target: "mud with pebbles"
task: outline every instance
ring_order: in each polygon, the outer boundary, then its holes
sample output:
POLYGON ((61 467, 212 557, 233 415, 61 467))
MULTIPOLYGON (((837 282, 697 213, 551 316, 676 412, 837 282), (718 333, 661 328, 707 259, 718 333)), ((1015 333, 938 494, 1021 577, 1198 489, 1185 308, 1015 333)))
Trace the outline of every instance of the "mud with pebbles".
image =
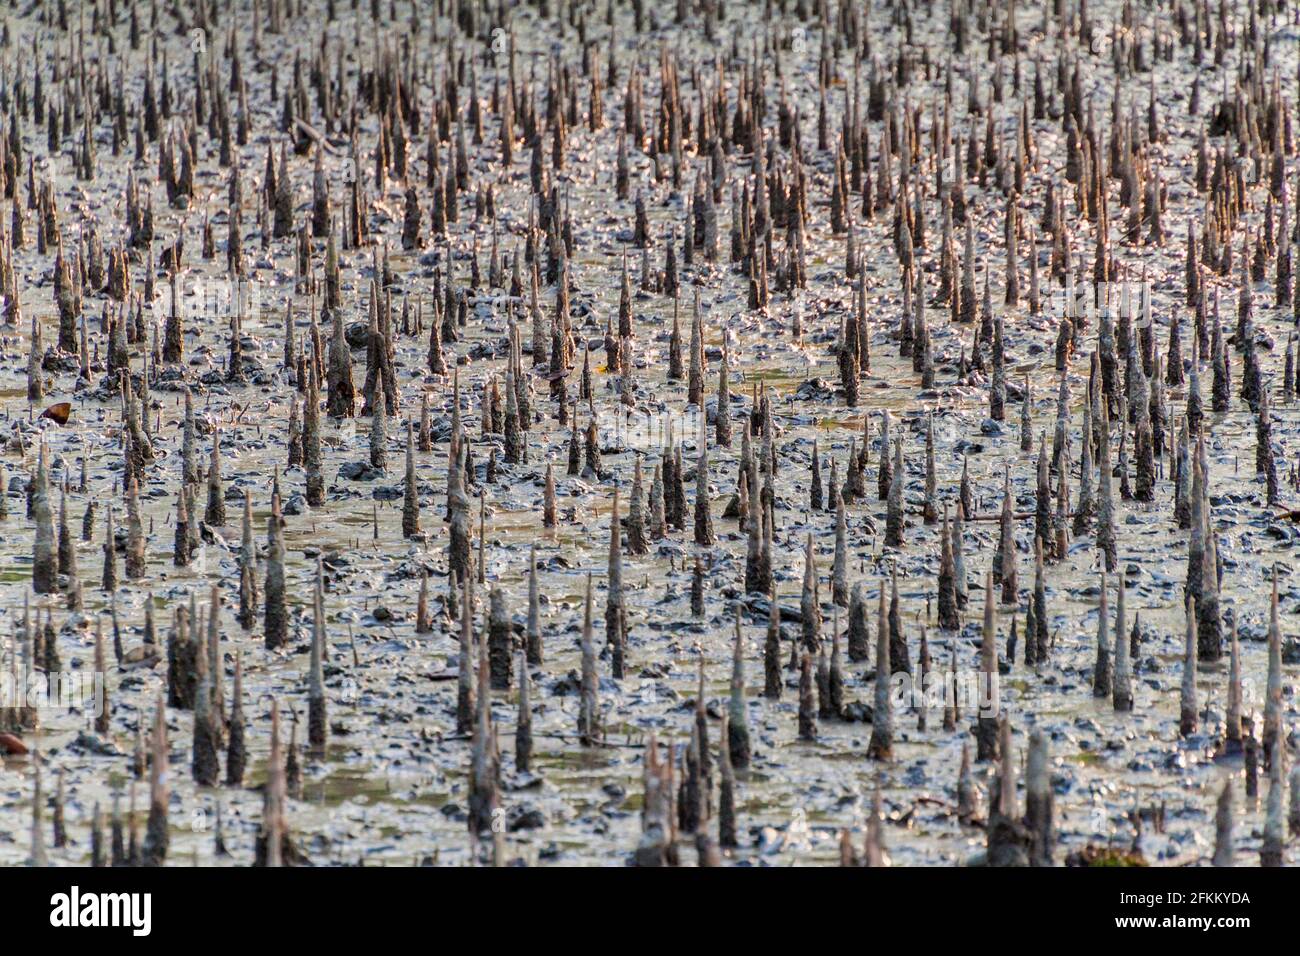
POLYGON ((0 50, 0 124, 5 155, 0 382, 0 632, 9 684, 56 673, 88 695, 0 704, 0 863, 623 864, 1291 863, 1300 777, 1293 777, 1297 651, 1295 394, 1296 12, 1278 4, 933 4, 700 3, 100 2, 9 9, 0 50), (114 580, 104 580, 110 508, 114 580))

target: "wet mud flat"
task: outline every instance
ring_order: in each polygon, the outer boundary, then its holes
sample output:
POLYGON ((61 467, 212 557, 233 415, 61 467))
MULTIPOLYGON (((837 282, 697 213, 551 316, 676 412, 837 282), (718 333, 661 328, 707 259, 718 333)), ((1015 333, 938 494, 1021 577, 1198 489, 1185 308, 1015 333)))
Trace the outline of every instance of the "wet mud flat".
POLYGON ((7 311, 0 327, 0 639, 7 673, 55 672, 91 691, 75 707, 0 710, 0 864, 111 858, 114 818, 169 864, 1273 862, 1295 796, 1295 151, 1291 127, 1298 68, 1294 10, 1075 5, 521 4, 49 4, 8 12, 2 131, 22 151, 4 207, 7 311), (1217 654, 1200 648, 1189 667, 1185 605, 1193 521, 1215 541, 1217 654), (654 474, 681 453, 679 526, 656 529, 654 474), (76 561, 40 590, 43 519, 76 561), (171 666, 177 628, 203 637, 214 664, 171 666), (961 508, 962 581, 945 585, 944 535, 961 508), (1104 434, 1112 495, 1110 554, 1098 537, 1104 434), (229 783, 231 724, 243 712, 245 769, 229 783), (271 567, 282 565, 283 613, 268 627, 271 567), (112 506, 116 580, 106 589, 104 540, 112 506), (1259 470, 1260 418, 1277 484, 1259 470), (1085 473, 1095 510, 1076 528, 1085 473))

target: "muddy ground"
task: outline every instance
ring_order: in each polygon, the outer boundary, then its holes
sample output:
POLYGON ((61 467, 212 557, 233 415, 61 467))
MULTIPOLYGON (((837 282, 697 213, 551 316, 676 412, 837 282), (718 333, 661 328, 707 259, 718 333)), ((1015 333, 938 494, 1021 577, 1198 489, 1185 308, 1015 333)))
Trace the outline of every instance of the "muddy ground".
MULTIPOLYGON (((1018 400, 999 428, 989 427, 986 387, 957 383, 956 363, 973 330, 951 324, 946 305, 928 303, 937 385, 926 391, 892 337, 902 301, 889 215, 854 224, 865 259, 873 357, 856 408, 845 407, 833 347, 853 290, 843 274, 844 242, 825 226, 834 155, 816 148, 819 26, 732 1, 712 47, 695 12, 680 26, 661 8, 638 36, 629 6, 616 4, 619 84, 605 91, 605 127, 570 129, 561 186, 573 227, 574 332, 590 346, 605 477, 566 476, 569 430, 558 426, 542 372, 535 372, 526 465, 503 464, 501 436, 481 434, 482 384, 504 374, 506 318, 496 290, 473 290, 469 325, 446 355, 459 364, 463 413, 481 483, 471 491, 476 551, 479 496, 485 498, 485 576, 523 622, 530 546, 537 547, 546 664, 530 669, 535 754, 532 774, 513 767, 517 689, 492 695, 500 736, 506 857, 534 864, 623 864, 639 840, 645 742, 689 740, 700 660, 704 661, 712 747, 729 694, 734 601, 743 594, 745 530, 722 512, 736 490, 739 431, 755 385, 766 386, 779 432, 773 562, 780 603, 799 607, 805 537, 812 532, 823 601, 829 602, 835 514, 808 511, 808 469, 814 441, 843 477, 850 442, 872 420, 868 499, 847 509, 850 581, 862 581, 869 606, 894 566, 913 660, 924 624, 934 660, 977 668, 983 578, 998 538, 996 522, 968 522, 964 549, 972 595, 961 632, 941 632, 933 618, 940 532, 920 520, 925 415, 934 413, 939 503, 954 503, 965 452, 981 516, 996 515, 1008 466, 1019 512, 1032 512, 1037 452, 1020 452, 1018 400), (726 336, 737 440, 709 453, 715 545, 698 549, 687 528, 622 561, 629 617, 628 676, 617 682, 600 659, 603 746, 582 747, 576 733, 583 579, 594 574, 600 647, 612 488, 626 501, 637 453, 650 473, 672 419, 692 474, 696 434, 685 382, 665 378, 672 297, 635 291, 636 406, 628 412, 604 367, 605 318, 617 314, 624 251, 638 289, 642 254, 630 246, 635 201, 614 198, 615 151, 628 68, 640 58, 647 114, 658 101, 660 49, 690 60, 737 45, 744 57, 766 29, 781 36, 781 80, 767 55, 770 103, 783 82, 800 115, 810 198, 806 289, 749 311, 746 280, 725 263, 731 189, 717 211, 724 256, 683 268, 682 333, 689 331, 692 286, 699 288, 707 332, 709 414, 726 336), (902 549, 884 548, 885 504, 874 495, 882 411, 906 436, 908 520, 902 549), (545 463, 556 465, 559 527, 540 526, 545 463), (706 562, 705 615, 690 613, 691 567, 698 552, 706 562), (498 476, 483 480, 495 445, 498 476)), ((323 420, 325 506, 299 504, 306 476, 286 463, 291 376, 280 367, 285 304, 291 303, 300 340, 310 327, 310 297, 295 287, 293 239, 261 243, 255 200, 269 144, 278 154, 280 99, 270 96, 274 68, 284 91, 295 56, 311 57, 322 35, 345 51, 347 76, 374 63, 373 37, 395 48, 410 32, 408 3, 375 28, 368 6, 306 4, 251 51, 250 3, 238 2, 203 48, 225 66, 226 33, 234 22, 254 120, 249 141, 236 155, 243 169, 245 254, 257 304, 243 317, 248 385, 203 380, 225 366, 226 322, 218 307, 187 302, 184 374, 202 422, 220 427, 229 526, 215 529, 189 568, 173 566, 172 543, 183 412, 177 380, 160 374, 150 389, 157 459, 141 489, 149 574, 100 590, 105 504, 122 520, 120 401, 76 384, 76 364, 46 371, 45 397, 27 402, 28 328, 4 327, 0 371, 0 427, 9 516, 0 523, 0 639, 16 635, 32 576, 33 523, 24 517, 24 490, 43 440, 55 489, 67 477, 85 616, 70 615, 62 594, 30 596, 34 614, 50 608, 65 669, 90 672, 94 629, 114 604, 127 648, 138 646, 150 599, 163 640, 175 604, 220 587, 226 694, 241 651, 251 763, 242 787, 196 788, 188 772, 192 714, 169 708, 171 863, 249 864, 262 812, 271 698, 298 712, 302 790, 286 817, 313 864, 465 864, 488 853, 465 827, 470 743, 454 734, 458 629, 441 613, 447 588, 445 493, 451 378, 427 372, 427 335, 395 337, 401 418, 390 423, 387 474, 350 481, 339 468, 369 459, 368 419, 323 420), (285 502, 290 645, 274 653, 236 623, 240 499, 251 492, 257 541, 264 548, 274 470, 285 502), (330 744, 322 757, 303 750, 313 577, 318 555, 325 558, 330 744), (437 442, 417 459, 424 540, 402 539, 403 418, 419 423, 421 394, 428 394, 437 442), (435 631, 414 632, 420 567, 429 570, 435 631), (59 400, 73 403, 66 426, 34 417, 59 400), (88 503, 97 507, 94 539, 76 535, 88 503), (217 810, 228 855, 216 854, 217 810)), ((1178 734, 1187 535, 1172 522, 1172 476, 1165 468, 1152 505, 1118 501, 1118 547, 1130 615, 1143 625, 1130 714, 1091 694, 1100 569, 1091 535, 1072 540, 1067 558, 1046 568, 1052 657, 1032 668, 1018 655, 1001 681, 1017 755, 1035 726, 1048 734, 1059 862, 1088 845, 1130 847, 1133 811, 1164 807, 1163 833, 1146 823, 1140 847, 1153 865, 1205 864, 1213 848, 1215 800, 1226 779, 1234 780, 1238 857, 1257 859, 1267 780, 1246 800, 1242 758, 1216 759, 1227 699, 1227 659, 1199 670, 1201 730, 1189 739, 1178 734)), ((762 698, 764 617, 742 616, 752 767, 736 773, 740 843, 725 859, 757 865, 832 864, 844 826, 860 846, 873 788, 881 791, 885 845, 894 865, 962 865, 985 849, 986 831, 955 815, 960 748, 973 737, 969 714, 945 732, 937 709, 920 732, 915 713, 897 713, 893 760, 867 760, 868 721, 819 720, 816 743, 797 740, 798 674, 788 670, 781 702, 762 698)), ((1291 570, 1297 532, 1267 507, 1254 468, 1255 417, 1237 397, 1207 435, 1214 519, 1224 565, 1222 608, 1239 622, 1247 713, 1263 714, 1270 568, 1279 570, 1283 633, 1293 637, 1300 596, 1291 570)), ((1141 114, 1154 81, 1165 137, 1150 146, 1167 190, 1164 246, 1115 244, 1132 277, 1147 272, 1162 354, 1174 310, 1189 324, 1181 276, 1187 226, 1204 212, 1192 175, 1208 104, 1234 75, 1246 41, 1239 35, 1223 66, 1201 66, 1201 116, 1187 114, 1193 66, 1187 50, 1126 83, 1124 101, 1141 114)), ((156 668, 108 668, 112 733, 96 736, 85 713, 49 710, 23 744, 41 750, 46 799, 63 780, 68 845, 47 848, 51 864, 87 863, 94 808, 129 802, 131 752, 166 673, 156 668)), ((370 245, 340 253, 346 323, 366 321, 374 252, 388 244, 394 303, 428 304, 433 274, 450 249, 463 285, 476 241, 485 271, 493 229, 465 192, 447 241, 401 250, 403 183, 376 190, 368 169, 370 245)), ((1064 295, 1055 285, 1040 314, 1003 305, 1002 194, 969 185, 979 262, 1005 324, 1009 382, 1031 382, 1033 432, 1053 435, 1057 382, 1053 351, 1064 295)), ((191 208, 168 207, 152 141, 135 174, 154 193, 155 257, 183 231, 186 282, 223 288, 228 172, 202 129, 191 208), (215 258, 201 257, 204 217, 218 236, 215 258)), ((108 249, 120 239, 131 142, 113 157, 108 123, 98 128, 94 181, 74 177, 71 138, 39 168, 55 186, 65 250, 92 221, 108 249)), ((521 245, 529 219, 528 150, 520 143, 510 169, 500 168, 495 115, 486 113, 484 143, 468 145, 474 187, 493 183, 501 251, 521 245)), ((5 76, 66 62, 78 29, 43 24, 41 4, 6 11, 5 76)), ((0 864, 19 864, 31 855, 32 756, 10 755, 0 771, 0 864)), ((553 48, 577 64, 578 34, 526 4, 512 10, 520 67, 542 100, 553 48)), ((630 150, 631 183, 645 195, 657 270, 670 228, 680 240, 687 191, 655 179, 651 158, 630 150)), ((38 318, 46 346, 57 341, 52 250, 41 256, 30 239, 13 257, 25 319, 38 318)), ((1037 230, 1046 180, 1060 177, 1066 143, 1058 121, 1031 120, 1039 155, 1020 203, 1026 229, 1037 230)), ((1121 5, 1089 3, 1099 35, 1082 82, 1107 124, 1114 78, 1108 29, 1121 5)), ((1260 353, 1266 382, 1280 380, 1292 311, 1274 305, 1271 278, 1256 289, 1255 323, 1276 345, 1260 353)), ((156 35, 179 104, 192 97, 192 35, 160 8, 156 35)), ((445 63, 448 20, 420 6, 423 108, 445 63)), ((1020 606, 999 608, 1002 657, 1013 612, 1022 623, 1033 580, 1032 521, 1017 521, 1020 606)), ((1284 89, 1297 74, 1296 32, 1290 10, 1263 24, 1284 89)), ((1060 40, 1041 31, 1041 10, 1021 4, 1022 63, 1053 63, 1060 40)), ((115 35, 132 112, 153 56, 126 46, 127 15, 119 6, 115 35)), ((959 115, 973 80, 987 103, 994 68, 978 51, 952 64, 959 115)), ((336 132, 324 156, 335 212, 346 211, 347 137, 336 132)), ((1296 408, 1274 400, 1273 437, 1284 476, 1296 457, 1296 408)), ((99 385, 108 343, 98 319, 107 297, 85 290, 93 385, 99 385)), ((916 9, 915 41, 943 57, 947 21, 940 7, 916 9)), ((1074 469, 1088 369, 1086 353, 1068 367, 1074 469)), ((875 664, 845 662, 846 701, 872 703, 875 664)), ((290 154, 297 220, 310 216, 312 158, 290 154)), ((908 89, 928 128, 946 81, 939 69, 908 89)), ((926 289, 937 289, 939 203, 927 193, 926 289)), ((877 54, 897 49, 902 33, 876 5, 869 12, 877 54)), ((845 50, 827 109, 837 131, 853 57, 845 50)), ((20 126, 28 153, 45 162, 46 132, 28 118, 20 126)), ((602 2, 587 23, 604 65, 609 36, 602 2)), ((1235 315, 1236 276, 1215 277, 1226 325, 1235 315)), ((1295 666, 1286 667, 1283 726, 1293 732, 1295 666)), ((412 174, 422 180, 427 121, 410 143, 412 174)), ((379 120, 363 110, 357 140, 368 157, 379 120)), ((496 69, 489 55, 475 61, 485 105, 496 69)), ((1143 6, 1133 30, 1145 37, 1166 9, 1143 6)), ((1253 186, 1245 221, 1259 227, 1266 189, 1253 186)), ((132 280, 142 293, 147 259, 133 249, 132 280)), ((1015 109, 997 110, 999 134, 1014 135, 1015 109)), ((89 34, 84 57, 94 67, 108 54, 89 34)), ((748 156, 731 155, 731 177, 750 176, 748 156)), ((148 779, 133 784, 142 828, 148 779)), ((1181 416, 1186 391, 1171 387, 1168 402, 1181 416)), ((983 805, 990 766, 975 765, 983 805)), ((161 329, 167 306, 161 297, 149 320, 161 329)), ((131 345, 136 371, 152 341, 131 345)), ((690 70, 681 70, 684 95, 696 97, 690 70)), ((324 239, 315 239, 311 259, 323 268, 324 239)), ((353 352, 360 389, 365 348, 353 352)), ((786 624, 785 657, 800 628, 786 624)))

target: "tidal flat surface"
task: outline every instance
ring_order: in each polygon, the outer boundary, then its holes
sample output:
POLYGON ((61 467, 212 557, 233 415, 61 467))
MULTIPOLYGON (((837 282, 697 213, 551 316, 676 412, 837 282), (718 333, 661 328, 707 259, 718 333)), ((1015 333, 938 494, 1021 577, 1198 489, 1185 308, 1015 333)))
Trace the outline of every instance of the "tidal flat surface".
MULTIPOLYGON (((1228 785, 1232 821, 1217 831, 1242 864, 1260 859, 1271 785, 1293 800, 1296 665, 1287 653, 1275 702, 1284 768, 1270 785, 1263 749, 1231 745, 1234 720, 1263 740, 1269 677, 1270 589, 1278 584, 1278 646, 1296 642, 1296 418, 1292 299, 1277 292, 1296 234, 1296 11, 1264 4, 1130 3, 1048 4, 562 3, 32 3, 3 14, 0 122, 12 166, 3 204, 5 314, 0 323, 0 452, 7 516, 0 520, 0 636, 9 673, 44 669, 47 620, 61 673, 94 675, 96 629, 104 632, 106 729, 82 706, 0 716, 0 865, 33 858, 33 796, 40 764, 41 857, 53 866, 90 863, 96 812, 144 835, 154 787, 146 768, 177 610, 219 598, 220 784, 193 779, 194 708, 165 706, 167 864, 250 865, 272 795, 299 858, 317 865, 626 864, 646 841, 645 764, 650 743, 677 762, 669 818, 678 821, 702 678, 709 761, 706 833, 718 839, 720 734, 732 697, 736 615, 751 761, 734 772, 735 845, 721 850, 724 864, 826 865, 881 850, 895 866, 981 863, 1002 759, 976 760, 975 714, 894 702, 890 758, 868 758, 875 717, 877 602, 897 571, 897 624, 917 672, 923 633, 934 671, 979 676, 986 591, 1009 487, 1016 593, 996 591, 997 717, 1007 719, 1017 807, 1023 809, 1030 732, 1046 737, 1052 861, 1136 849, 1149 865, 1206 865, 1216 853, 1216 802, 1228 785), (1138 424, 1110 414, 1116 567, 1107 575, 1093 520, 1043 562, 1048 657, 1025 663, 1025 619, 1033 600, 1040 440, 1054 517, 1060 482, 1077 505, 1091 365, 1104 318, 1155 344, 1149 384, 1134 393, 1119 354, 1119 395, 1159 393, 1163 428, 1149 502, 1120 494, 1139 483, 1138 424), (462 625, 449 614, 448 484, 454 371, 468 455, 474 648, 487 643, 491 591, 511 618, 511 687, 490 692, 493 827, 471 834, 473 731, 456 732, 462 625), (1176 467, 1193 363, 1198 365, 1209 527, 1218 543, 1221 657, 1195 663, 1195 728, 1182 733, 1189 530, 1176 519, 1176 467), (627 524, 637 460, 643 514, 670 439, 681 449, 687 520, 620 558, 626 634, 621 678, 605 630, 612 518, 627 524), (770 485, 770 579, 782 611, 780 700, 763 695, 768 598, 746 590, 748 525, 760 495, 748 486, 737 518, 745 424, 761 481, 770 485), (825 655, 839 641, 842 706, 800 737, 799 649, 819 659, 801 624, 810 552, 825 655), (969 598, 956 629, 939 626, 941 525, 924 520, 926 500, 955 517, 964 467, 971 497, 961 545, 969 598), (39 525, 26 509, 43 446, 54 526, 66 514, 79 589, 62 573, 47 594, 33 590, 39 525), (1123 577, 1126 642, 1137 622, 1130 711, 1093 692, 1103 582, 1112 626, 1123 577), (116 322, 152 457, 138 473, 141 573, 127 575, 129 425, 109 330, 116 322), (299 355, 319 341, 321 504, 308 504, 308 471, 289 454, 301 437, 306 363, 284 366, 287 313, 299 355), (849 607, 834 605, 837 516, 826 484, 858 467, 867 491, 845 505, 841 574, 865 601, 870 653, 848 659, 849 607), (1245 295, 1279 487, 1276 506, 1257 467, 1258 400, 1247 402, 1239 313, 1245 295), (286 640, 268 649, 264 610, 274 487, 283 513, 286 640), (532 767, 517 766, 516 733, 534 547, 543 663, 528 665, 532 767), (1197 291, 1232 377, 1226 411, 1212 408, 1214 354, 1195 354, 1198 323, 1187 285, 1188 235, 1196 237, 1197 291), (197 540, 178 566, 174 536, 184 472, 185 388, 193 402, 197 540), (583 744, 581 635, 587 575, 592 576, 599 733, 583 744), (901 542, 887 543, 888 503, 878 483, 885 416, 902 447, 901 542), (325 743, 310 744, 308 722, 317 567, 321 569, 325 743), (326 403, 336 312, 350 353, 356 415, 331 416, 326 403), (239 620, 244 495, 250 500, 259 600, 248 628, 239 620), (377 452, 362 382, 385 348, 393 390, 377 452), (675 318, 687 367, 698 294, 702 402, 669 370, 675 318), (239 784, 225 783, 238 656, 248 764, 239 784), (506 436, 507 396, 485 427, 484 396, 506 396, 514 370, 527 384, 526 428, 506 436), (568 473, 573 423, 596 426, 599 466, 568 473), (707 443, 711 542, 694 533, 701 435, 707 443), (223 524, 206 522, 210 450, 218 433, 223 524), (419 531, 405 537, 407 423, 411 423, 419 531), (108 507, 118 531, 115 586, 102 588, 108 507), (762 128, 767 221, 758 220, 754 124, 762 128), (929 337, 930 385, 912 358, 918 312, 929 337), (1007 214, 1014 208, 1016 297, 1007 301, 1007 214), (718 388, 725 357, 731 443, 720 444, 718 388), (841 355, 857 314, 861 336, 848 389, 841 355), (445 322, 444 371, 430 367, 430 328, 445 322), (566 262, 568 316, 557 315, 556 249, 566 262), (542 520, 547 464, 553 466, 556 522, 542 520), (328 230, 308 232, 324 183, 328 230), (417 629, 419 589, 427 577, 429 628, 417 629), (231 281, 230 235, 239 235, 242 278, 231 281), (1107 213, 1075 183, 1098 177, 1107 213), (272 752, 272 701, 289 771, 272 752), (371 350, 370 319, 386 312, 386 336, 371 350), (1239 697, 1229 659, 1233 625, 1239 638, 1239 697), (1072 330, 1063 373, 1057 363, 1061 322, 1072 330), (331 308, 329 243, 337 250, 337 303, 331 308), (933 431, 933 494, 927 493, 927 426, 933 431), (1064 378, 1063 457, 1054 456, 1064 378), (242 375, 231 376, 232 314, 242 375), (1002 388, 1006 413, 995 421, 989 396, 1002 388), (157 660, 143 640, 151 604, 157 660), (703 609, 690 606, 698 558, 703 609), (823 505, 811 506, 815 455, 823 505), (40 413, 70 402, 65 424, 40 413)), ((697 860, 695 833, 668 834, 683 864, 697 860)))

